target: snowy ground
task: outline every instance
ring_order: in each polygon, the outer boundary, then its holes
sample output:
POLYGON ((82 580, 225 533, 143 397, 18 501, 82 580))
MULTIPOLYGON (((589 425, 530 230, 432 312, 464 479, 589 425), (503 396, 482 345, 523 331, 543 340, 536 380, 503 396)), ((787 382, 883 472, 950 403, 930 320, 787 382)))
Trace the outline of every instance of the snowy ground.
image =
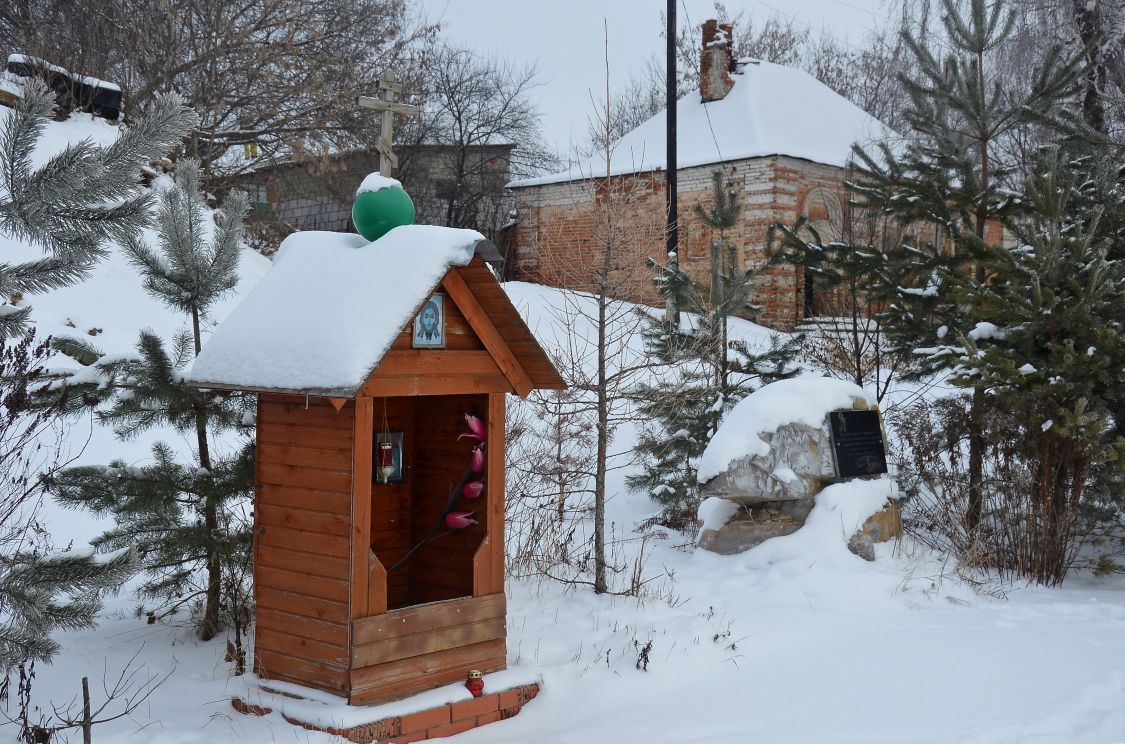
MULTIPOLYGON (((459 736, 462 742, 842 742, 1125 743, 1125 581, 1073 577, 1061 590, 1010 588, 1005 599, 976 594, 933 555, 911 553, 909 546, 880 545, 876 562, 867 563, 845 551, 849 507, 867 496, 845 490, 823 498, 807 529, 734 557, 684 550, 677 536, 647 542, 646 595, 640 598, 601 597, 550 582, 521 580, 509 583, 509 666, 544 678, 545 691, 516 718, 459 736), (640 649, 651 641, 647 672, 637 668, 640 649)), ((339 742, 336 738, 294 728, 273 714, 262 719, 238 715, 228 705, 232 683, 221 639, 201 644, 186 625, 146 623, 132 614, 134 603, 126 593, 110 600, 98 629, 59 636, 64 649, 52 666, 38 668, 34 691, 40 706, 65 705, 75 697, 81 676, 89 675, 96 702, 104 673, 113 678, 136 652, 141 676, 172 674, 134 715, 95 729, 94 741, 164 744, 298 742, 339 742)), ((115 252, 87 285, 29 299, 43 333, 102 328, 95 340, 109 353, 127 352, 144 326, 169 336, 183 322, 144 294, 132 269, 115 252)), ((507 289, 545 345, 555 347, 584 328, 566 327, 550 309, 568 296, 555 291, 515 283, 507 289)), ((145 461, 149 442, 160 436, 188 447, 190 443, 157 432, 142 442, 118 443, 109 432, 81 421, 74 430, 74 443, 90 438, 82 462, 145 461)), ((623 489, 624 470, 612 475, 608 517, 623 535, 654 510, 647 497, 623 489)), ((46 512, 56 543, 80 543, 101 529, 82 514, 51 509, 46 512)), ((53 143, 78 135, 112 136, 105 125, 79 119, 52 126, 53 143)), ((268 261, 246 252, 241 295, 268 269, 268 261)), ((35 251, 0 239, 0 261, 21 260, 35 251)), ((761 341, 765 330, 740 322, 735 332, 761 341)), ((619 445, 626 448, 634 432, 623 428, 619 445)), ((220 321, 236 299, 215 312, 220 321)))
MULTIPOLYGON (((544 676, 545 692, 513 719, 461 735, 463 742, 828 742, 1108 743, 1125 741, 1125 581, 1098 584, 1078 577, 1059 590, 1028 589, 1009 592, 1007 600, 982 598, 947 576, 933 559, 894 556, 884 545, 872 565, 846 552, 842 530, 834 540, 802 540, 800 532, 732 558, 656 545, 648 564, 675 577, 653 585, 653 596, 642 599, 595 597, 586 590, 567 591, 557 584, 523 581, 509 585, 509 658, 512 669, 544 676), (652 642, 647 671, 637 670, 639 647, 652 642)), ((274 715, 261 719, 237 715, 228 707, 231 685, 220 642, 199 643, 185 627, 149 626, 129 615, 129 599, 119 598, 97 630, 63 636, 64 650, 53 667, 40 669, 36 692, 57 702, 70 699, 82 674, 98 679, 107 663, 113 673, 139 648, 147 671, 176 670, 142 710, 99 731, 95 741, 185 744, 200 742, 324 742, 341 740, 296 729, 274 715)))

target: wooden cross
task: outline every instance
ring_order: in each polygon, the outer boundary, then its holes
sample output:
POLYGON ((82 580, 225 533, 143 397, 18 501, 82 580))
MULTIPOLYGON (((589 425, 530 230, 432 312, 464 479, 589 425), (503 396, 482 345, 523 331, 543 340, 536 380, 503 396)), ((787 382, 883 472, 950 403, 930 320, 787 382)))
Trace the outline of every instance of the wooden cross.
POLYGON ((380 81, 379 88, 382 94, 382 98, 359 96, 358 105, 362 108, 381 112, 381 133, 375 145, 380 154, 380 163, 379 172, 384 176, 389 177, 393 169, 397 167, 398 161, 393 151, 393 135, 394 115, 415 116, 420 112, 419 107, 401 103, 395 101, 396 94, 401 93, 402 86, 395 82, 394 73, 388 73, 384 79, 380 81))

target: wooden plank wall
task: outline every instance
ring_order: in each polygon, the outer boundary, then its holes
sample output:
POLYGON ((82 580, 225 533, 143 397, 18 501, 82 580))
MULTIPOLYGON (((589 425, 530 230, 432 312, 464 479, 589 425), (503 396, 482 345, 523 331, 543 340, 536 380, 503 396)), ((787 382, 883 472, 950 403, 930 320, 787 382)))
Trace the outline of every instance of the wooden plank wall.
MULTIPOLYGON (((412 528, 414 542, 420 541, 435 522, 445 505, 450 487, 457 482, 468 465, 475 440, 456 438, 466 430, 464 413, 473 413, 486 422, 488 410, 488 395, 469 396, 428 396, 418 398, 416 406, 416 468, 414 474, 412 528)), ((415 553, 411 560, 411 605, 473 595, 473 557, 485 534, 487 526, 487 497, 476 500, 460 499, 453 511, 475 511, 480 523, 445 536, 426 544, 415 553)), ((436 528, 438 532, 446 531, 443 525, 436 528)))
MULTIPOLYGON (((411 547, 411 495, 416 467, 414 421, 416 398, 374 398, 373 425, 376 433, 386 428, 390 430, 403 430, 405 434, 405 482, 384 484, 378 481, 378 472, 372 490, 372 513, 371 548, 385 569, 390 569, 411 547), (386 422, 384 425, 384 405, 386 413, 386 422)), ((387 602, 389 610, 409 604, 410 560, 387 575, 387 602)))
POLYGON ((473 597, 395 611, 355 621, 353 625, 352 676, 351 704, 362 704, 398 698, 464 679, 469 668, 488 673, 504 669, 506 664, 505 637, 505 595, 495 594, 484 597, 473 597))
POLYGON ((262 394, 258 406, 257 467, 258 490, 255 509, 254 572, 257 628, 255 639, 255 671, 264 678, 285 680, 346 694, 350 619, 348 602, 349 532, 354 402, 349 402, 338 412, 324 399, 262 394))
POLYGON ((361 390, 361 394, 376 397, 463 394, 513 390, 511 384, 486 350, 453 351, 391 350, 386 356, 376 372, 372 375, 361 390))
POLYGON ((407 325, 361 390, 361 395, 384 397, 475 393, 512 390, 511 385, 473 330, 465 316, 451 299, 447 298, 445 304, 446 326, 446 345, 444 349, 412 349, 412 324, 407 325))
POLYGON ((502 392, 488 395, 489 412, 486 424, 488 435, 486 482, 487 505, 482 504, 482 509, 487 509, 489 532, 479 546, 474 557, 473 596, 481 596, 504 592, 504 540, 505 488, 504 467, 505 457, 504 448, 506 415, 505 396, 502 392))

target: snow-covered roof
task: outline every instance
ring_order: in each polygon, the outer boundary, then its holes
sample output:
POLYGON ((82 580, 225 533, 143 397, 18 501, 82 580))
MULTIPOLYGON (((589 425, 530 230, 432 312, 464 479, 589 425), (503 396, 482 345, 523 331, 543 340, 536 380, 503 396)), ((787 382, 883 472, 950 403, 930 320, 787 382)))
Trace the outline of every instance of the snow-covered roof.
POLYGON ((284 240, 270 271, 204 344, 187 377, 193 385, 354 397, 401 331, 451 268, 468 265, 480 245, 491 246, 477 231, 420 225, 399 226, 372 243, 357 234, 312 231, 295 233, 284 240))
MULTIPOLYGON (((679 99, 677 106, 677 166, 683 168, 771 155, 783 155, 841 167, 848 163, 853 142, 868 146, 876 141, 898 139, 891 129, 801 69, 760 61, 741 61, 732 77, 735 84, 725 98, 704 104, 697 90, 679 99)), ((612 175, 664 170, 666 166, 666 116, 664 110, 632 130, 616 144, 612 157, 612 175)), ((514 181, 508 185, 518 188, 605 176, 605 160, 601 153, 573 162, 568 170, 540 177, 514 181)))
POLYGON ((62 67, 55 65, 37 57, 20 54, 10 54, 7 61, 11 65, 25 65, 39 69, 43 69, 61 74, 88 86, 110 91, 121 92, 121 88, 117 84, 92 77, 74 73, 62 67))

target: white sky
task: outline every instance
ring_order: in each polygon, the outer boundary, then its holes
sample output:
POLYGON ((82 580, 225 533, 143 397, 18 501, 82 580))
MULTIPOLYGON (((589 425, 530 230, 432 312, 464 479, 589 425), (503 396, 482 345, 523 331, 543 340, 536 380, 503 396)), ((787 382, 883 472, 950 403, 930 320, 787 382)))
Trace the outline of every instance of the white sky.
MULTIPOLYGON (((535 90, 543 116, 544 135, 560 151, 584 139, 591 105, 590 90, 604 87, 603 20, 608 29, 611 86, 618 88, 634 73, 640 73, 653 53, 663 54, 664 42, 660 36, 662 11, 666 8, 666 0, 420 0, 431 21, 441 21, 445 38, 457 44, 516 63, 537 62, 543 86, 535 90)), ((775 12, 788 16, 817 30, 826 29, 858 46, 883 10, 881 0, 727 0, 726 5, 732 16, 742 9, 759 24, 775 12)), ((680 0, 678 13, 681 23, 686 15, 695 27, 714 15, 712 0, 680 0)))

